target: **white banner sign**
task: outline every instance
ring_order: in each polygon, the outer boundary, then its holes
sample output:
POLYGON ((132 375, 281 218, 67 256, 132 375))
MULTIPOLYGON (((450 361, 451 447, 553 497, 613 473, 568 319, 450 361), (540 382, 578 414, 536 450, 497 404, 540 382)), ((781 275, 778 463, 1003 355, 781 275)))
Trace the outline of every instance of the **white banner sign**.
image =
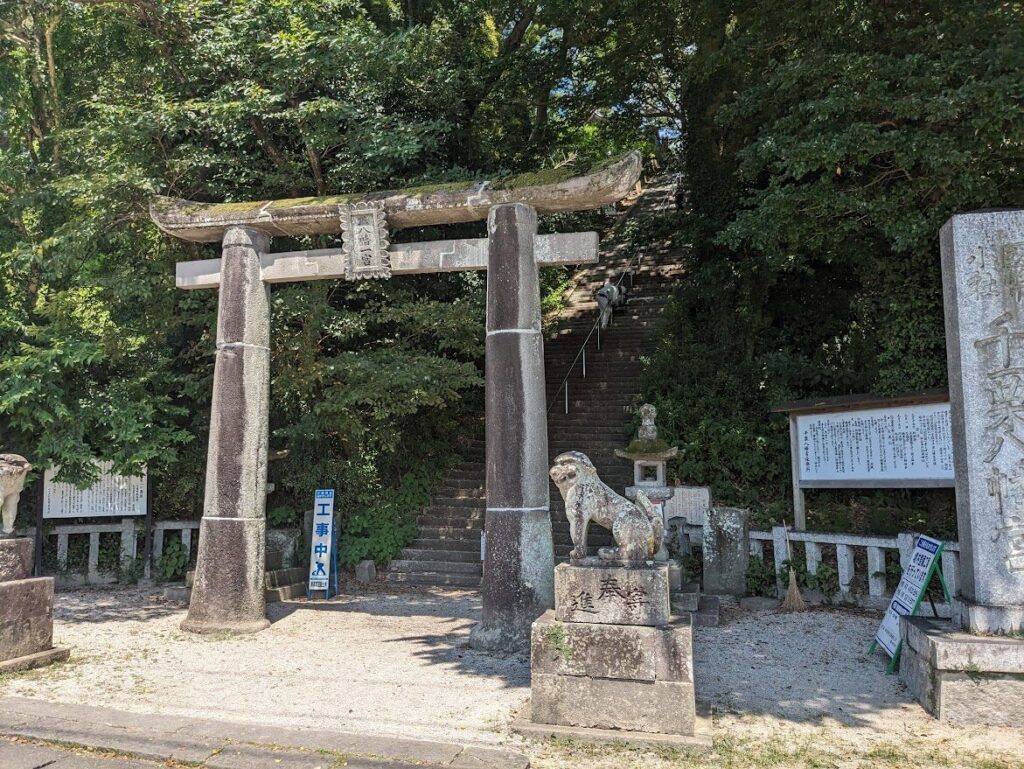
POLYGON ((896 654, 901 641, 899 616, 912 615, 919 605, 932 572, 932 568, 941 552, 942 544, 938 541, 925 536, 918 536, 910 562, 904 571, 900 582, 887 609, 876 635, 876 641, 893 658, 896 654))
POLYGON ((954 476, 952 450, 950 407, 947 402, 819 414, 796 415, 800 481, 952 481, 954 476))
POLYGON ((147 485, 146 475, 139 477, 110 474, 111 463, 98 463, 102 475, 99 480, 88 489, 82 490, 71 484, 52 481, 59 468, 46 470, 44 474, 44 494, 43 519, 63 519, 72 518, 140 516, 146 515, 147 485))
POLYGON ((315 491, 315 503, 308 588, 309 591, 328 591, 331 565, 331 555, 334 514, 334 499, 335 493, 333 489, 320 489, 315 491))

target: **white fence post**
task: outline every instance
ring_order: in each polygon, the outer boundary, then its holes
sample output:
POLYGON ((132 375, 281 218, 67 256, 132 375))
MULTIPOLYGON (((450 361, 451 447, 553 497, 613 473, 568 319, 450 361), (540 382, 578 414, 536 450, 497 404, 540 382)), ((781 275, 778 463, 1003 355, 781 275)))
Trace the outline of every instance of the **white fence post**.
POLYGON ((878 598, 883 597, 886 593, 886 580, 884 551, 879 547, 874 547, 868 546, 867 551, 869 595, 878 598))
POLYGON ((959 600, 959 552, 948 549, 944 549, 941 560, 942 574, 949 592, 951 601, 956 604, 959 600))
POLYGON ((122 524, 120 550, 120 564, 123 569, 135 560, 136 552, 135 524, 132 518, 122 518, 122 524))
POLYGON ((57 533, 57 562, 59 571, 67 571, 68 549, 68 543, 69 535, 65 533, 57 533))
POLYGON ((164 532, 162 524, 155 524, 153 535, 152 554, 151 559, 154 564, 162 557, 164 532))
POLYGON ((788 559, 788 549, 787 544, 786 531, 783 526, 774 526, 772 529, 772 537, 774 556, 775 575, 776 579, 778 598, 784 597, 786 591, 786 587, 781 576, 783 568, 784 561, 788 559))
POLYGON ((806 557, 806 565, 808 573, 812 575, 816 574, 821 561, 821 550, 820 545, 816 542, 806 541, 804 542, 806 557))
MULTIPOLYGON (((883 608, 887 605, 895 588, 886 574, 886 551, 898 551, 904 563, 911 556, 916 534, 904 533, 896 537, 796 531, 790 531, 789 536, 790 541, 803 543, 808 572, 816 571, 822 562, 822 545, 835 546, 840 598, 866 607, 883 608), (863 548, 866 554, 867 568, 867 593, 855 592, 858 548, 863 548)), ((769 531, 750 531, 751 553, 763 552, 763 543, 770 540, 773 544, 779 597, 785 596, 785 575, 781 574, 787 556, 786 528, 775 526, 769 531)), ((942 574, 955 601, 957 595, 959 546, 957 542, 946 542, 942 560, 942 574)), ((942 613, 955 612, 957 607, 942 605, 942 613)))
POLYGON ((852 586, 855 570, 855 566, 852 546, 845 544, 836 544, 837 567, 840 592, 844 598, 849 598, 852 593, 852 586))
POLYGON ((88 564, 87 571, 87 579, 90 583, 99 581, 98 565, 99 561, 100 535, 100 531, 94 531, 89 534, 88 564))
POLYGON ((913 554, 914 547, 916 539, 916 534, 909 532, 902 532, 897 535, 897 543, 899 551, 901 569, 905 571, 909 568, 913 554))

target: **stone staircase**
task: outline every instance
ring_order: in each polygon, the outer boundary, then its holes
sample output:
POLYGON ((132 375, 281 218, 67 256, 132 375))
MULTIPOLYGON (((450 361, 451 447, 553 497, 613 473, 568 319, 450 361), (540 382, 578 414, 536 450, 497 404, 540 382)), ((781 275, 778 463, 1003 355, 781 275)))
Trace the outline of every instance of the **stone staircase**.
MULTIPOLYGON (((548 434, 550 459, 567 450, 580 450, 590 456, 603 480, 619 492, 632 483, 632 463, 614 457, 614 449, 626 447, 631 437, 633 410, 640 388, 641 358, 654 350, 659 317, 672 292, 674 280, 681 270, 678 256, 663 250, 648 250, 637 269, 633 251, 622 247, 603 254, 601 263, 588 270, 554 328, 546 333, 545 364, 548 404, 548 434), (628 291, 628 304, 617 311, 610 326, 601 332, 601 350, 597 349, 597 333, 592 336, 586 350, 586 378, 580 362, 572 364, 599 315, 594 293, 608 279, 614 282, 631 265, 635 276, 623 279, 628 291), (568 414, 563 380, 568 390, 568 414)), ((484 440, 468 440, 463 446, 461 462, 450 472, 418 520, 418 537, 389 567, 384 579, 392 583, 477 587, 481 580, 480 542, 484 520, 484 440)), ((551 484, 551 509, 556 560, 565 560, 572 545, 561 496, 551 484)), ((670 204, 671 187, 664 185, 649 188, 633 209, 632 216, 656 215, 658 209, 670 204)), ((610 543, 610 534, 595 526, 591 528, 590 546, 610 543)))

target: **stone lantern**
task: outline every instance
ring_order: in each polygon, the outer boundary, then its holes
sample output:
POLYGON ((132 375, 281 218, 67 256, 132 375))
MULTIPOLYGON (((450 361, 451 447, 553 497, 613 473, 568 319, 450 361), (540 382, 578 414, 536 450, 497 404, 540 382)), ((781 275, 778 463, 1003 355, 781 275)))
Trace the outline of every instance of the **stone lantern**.
MULTIPOLYGON (((659 511, 664 519, 664 503, 673 496, 675 489, 667 484, 667 461, 678 455, 678 447, 668 445, 658 437, 655 421, 657 413, 656 408, 650 404, 645 404, 638 409, 642 420, 636 436, 627 449, 615 451, 616 456, 634 462, 634 484, 625 488, 625 497, 635 501, 637 492, 641 491, 659 511)), ((656 557, 657 560, 666 560, 668 555, 663 545, 656 557)))

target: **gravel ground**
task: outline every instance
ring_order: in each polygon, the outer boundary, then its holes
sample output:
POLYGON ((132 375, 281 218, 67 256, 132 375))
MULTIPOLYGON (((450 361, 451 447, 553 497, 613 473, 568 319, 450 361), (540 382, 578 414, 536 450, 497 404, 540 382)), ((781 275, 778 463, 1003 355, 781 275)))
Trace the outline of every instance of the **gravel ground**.
MULTIPOLYGON (((379 589, 344 595, 329 602, 271 604, 272 627, 256 636, 241 638, 191 636, 177 629, 185 609, 140 589, 75 590, 57 595, 55 641, 73 648, 70 663, 0 680, 0 693, 119 708, 132 711, 425 738, 514 743, 507 731, 508 718, 529 696, 528 657, 500 658, 468 649, 468 633, 479 613, 479 595, 472 592, 379 589)), ((956 729, 938 724, 911 700, 896 677, 884 674, 885 658, 865 654, 879 617, 865 613, 816 611, 799 614, 727 614, 723 626, 695 631, 695 658, 698 698, 713 707, 716 735, 745 740, 841 739, 869 750, 872 744, 925 739, 930 744, 1024 756, 1024 731, 1005 729, 956 729)), ((561 766, 538 755, 537 766, 561 766)))

